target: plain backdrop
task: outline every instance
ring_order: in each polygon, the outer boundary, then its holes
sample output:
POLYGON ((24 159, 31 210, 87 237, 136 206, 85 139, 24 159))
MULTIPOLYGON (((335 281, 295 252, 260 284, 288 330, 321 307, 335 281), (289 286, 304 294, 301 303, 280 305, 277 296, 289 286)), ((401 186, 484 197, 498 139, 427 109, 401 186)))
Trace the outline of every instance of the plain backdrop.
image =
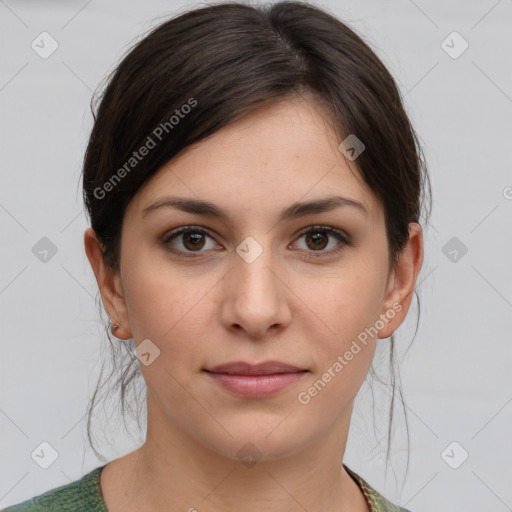
MULTIPOLYGON (((512 178, 510 155, 512 140, 512 5, 511 1, 331 0, 320 4, 341 18, 368 41, 396 78, 427 158, 434 196, 432 223, 425 227, 425 262, 416 287, 422 304, 417 336, 415 301, 397 337, 410 440, 408 473, 404 481, 407 442, 403 417, 398 410, 390 467, 385 471, 387 413, 385 392, 376 388, 374 408, 368 386, 363 386, 354 415, 344 462, 390 499, 416 512, 512 511, 512 336, 512 178)), ((200 4, 159 0, 125 2, 120 0, 41 1, 1 0, 0 5, 1 70, 0 263, 0 509, 76 479, 101 464, 85 442, 85 410, 94 387, 106 344, 95 299, 97 287, 83 248, 83 233, 86 227, 79 180, 83 154, 92 123, 89 102, 95 88, 139 35, 162 20, 200 4), (46 470, 36 463, 32 455, 43 449, 57 456, 46 470), (44 37, 46 51, 57 49, 45 59, 32 47, 44 37), (41 261, 41 246, 49 251, 41 261)), ((121 420, 98 422, 95 431, 108 433, 101 451, 109 461, 136 448, 144 437, 129 423, 133 436, 124 435, 121 420)))

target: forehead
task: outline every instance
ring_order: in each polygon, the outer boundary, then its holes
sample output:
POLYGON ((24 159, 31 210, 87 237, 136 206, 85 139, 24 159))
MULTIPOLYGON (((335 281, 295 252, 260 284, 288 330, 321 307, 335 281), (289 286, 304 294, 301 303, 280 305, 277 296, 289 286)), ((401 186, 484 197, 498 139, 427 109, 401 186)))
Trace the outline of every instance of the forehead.
POLYGON ((283 206, 300 201, 308 201, 329 195, 339 195, 362 202, 370 213, 370 218, 377 223, 383 212, 378 200, 361 176, 355 161, 348 161, 338 148, 341 141, 332 127, 332 120, 325 106, 316 102, 295 99, 283 101, 263 107, 230 124, 197 144, 186 149, 161 168, 139 191, 130 203, 129 208, 140 213, 149 205, 169 194, 204 200, 220 205, 236 216, 252 213, 259 216, 282 211, 283 206))

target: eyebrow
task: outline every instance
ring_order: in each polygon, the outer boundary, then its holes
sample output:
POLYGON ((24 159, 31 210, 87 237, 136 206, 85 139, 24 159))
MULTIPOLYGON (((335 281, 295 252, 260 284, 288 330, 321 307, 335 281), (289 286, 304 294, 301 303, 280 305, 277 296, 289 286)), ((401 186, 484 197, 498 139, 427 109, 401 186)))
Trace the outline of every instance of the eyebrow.
MULTIPOLYGON (((356 200, 339 196, 330 196, 306 202, 297 202, 292 204, 283 210, 279 217, 279 221, 285 221, 313 214, 317 214, 330 211, 336 208, 343 207, 351 207, 358 211, 368 218, 370 214, 364 204, 356 200)), ((226 222, 229 221, 229 215, 213 203, 198 199, 179 197, 165 197, 143 209, 143 217, 161 208, 175 208, 190 213, 218 219, 226 222)))

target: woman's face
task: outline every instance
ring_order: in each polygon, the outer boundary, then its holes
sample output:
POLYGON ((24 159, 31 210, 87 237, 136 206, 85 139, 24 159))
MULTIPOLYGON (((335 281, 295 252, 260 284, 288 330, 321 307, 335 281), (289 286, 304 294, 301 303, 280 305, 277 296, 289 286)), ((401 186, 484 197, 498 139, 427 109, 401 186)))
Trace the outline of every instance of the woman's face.
POLYGON ((378 336, 385 339, 403 320, 410 302, 411 281, 394 279, 388 272, 388 248, 382 206, 358 174, 355 161, 346 160, 339 148, 340 141, 326 123, 319 105, 297 100, 269 106, 218 132, 168 163, 137 193, 128 206, 123 223, 120 273, 115 278, 118 295, 109 311, 127 337, 133 337, 138 349, 139 363, 148 388, 148 432, 176 432, 231 459, 244 457, 271 459, 289 455, 325 438, 330 433, 347 430, 353 400, 369 369, 378 336), (269 377, 215 375, 207 371, 221 364, 242 361, 253 365, 272 360, 295 366, 303 372, 269 377), (342 204, 345 199, 358 204, 342 204))

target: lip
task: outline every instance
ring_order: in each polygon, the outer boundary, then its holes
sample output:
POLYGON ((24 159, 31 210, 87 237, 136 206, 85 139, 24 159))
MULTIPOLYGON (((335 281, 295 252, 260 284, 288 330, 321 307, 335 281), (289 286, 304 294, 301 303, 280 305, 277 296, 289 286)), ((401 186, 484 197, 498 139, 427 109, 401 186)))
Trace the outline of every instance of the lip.
POLYGON ((207 369, 209 372, 218 373, 244 375, 267 375, 279 373, 288 373, 304 371, 305 369, 279 361, 270 360, 255 364, 242 361, 237 361, 223 364, 207 369))
POLYGON ((298 381, 309 371, 280 361, 268 361, 256 364, 239 361, 220 365, 204 370, 208 377, 225 389, 237 395, 245 397, 262 397, 274 394, 290 386, 298 381))

